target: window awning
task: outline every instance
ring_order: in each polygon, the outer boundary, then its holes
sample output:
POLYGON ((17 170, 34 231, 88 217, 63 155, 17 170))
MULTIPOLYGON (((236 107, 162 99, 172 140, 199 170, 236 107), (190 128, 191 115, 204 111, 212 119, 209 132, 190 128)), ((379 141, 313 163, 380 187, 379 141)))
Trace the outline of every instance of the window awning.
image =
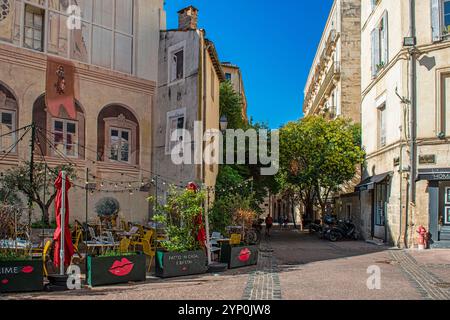
POLYGON ((368 190, 373 189, 373 187, 377 184, 379 184, 386 181, 386 180, 391 178, 393 174, 393 172, 389 172, 373 176, 368 178, 363 181, 358 185, 355 188, 356 192, 359 192, 368 190))

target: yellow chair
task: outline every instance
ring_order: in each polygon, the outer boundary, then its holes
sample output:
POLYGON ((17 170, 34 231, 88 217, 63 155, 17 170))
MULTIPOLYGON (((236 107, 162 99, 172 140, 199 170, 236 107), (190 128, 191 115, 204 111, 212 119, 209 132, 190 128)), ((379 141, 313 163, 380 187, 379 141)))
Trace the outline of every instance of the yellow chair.
POLYGON ((154 235, 155 233, 153 229, 149 229, 151 230, 146 231, 144 235, 140 238, 137 240, 135 240, 131 239, 131 245, 133 245, 133 249, 135 252, 136 246, 143 246, 144 242, 148 242, 151 244, 153 241, 154 235))
POLYGON ((48 257, 52 243, 52 241, 48 240, 45 244, 42 255, 43 265, 43 270, 45 277, 48 277, 48 273, 46 265, 48 258, 48 257))
POLYGON ((144 240, 142 243, 143 252, 149 259, 148 268, 148 272, 152 271, 151 270, 153 260, 155 256, 156 250, 156 248, 152 245, 151 240, 144 240))
POLYGON ((125 253, 129 252, 129 248, 130 246, 131 240, 127 238, 123 238, 120 242, 119 249, 120 253, 125 253))
POLYGON ((125 220, 121 220, 121 229, 126 232, 129 232, 130 230, 129 225, 125 220))

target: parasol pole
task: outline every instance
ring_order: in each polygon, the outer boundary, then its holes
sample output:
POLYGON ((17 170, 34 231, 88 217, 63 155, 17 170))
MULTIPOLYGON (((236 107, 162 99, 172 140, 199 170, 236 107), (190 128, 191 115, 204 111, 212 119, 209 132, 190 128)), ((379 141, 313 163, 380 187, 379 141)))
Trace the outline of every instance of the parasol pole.
POLYGON ((61 171, 62 175, 62 193, 61 218, 61 234, 60 255, 60 275, 62 276, 64 275, 65 259, 65 254, 64 250, 65 246, 65 224, 66 202, 65 204, 66 196, 66 171, 62 170, 64 171, 61 171))
POLYGON ((209 199, 210 194, 210 190, 208 186, 207 187, 207 201, 205 207, 205 218, 206 244, 208 263, 208 265, 211 265, 212 261, 211 250, 210 238, 209 217, 209 207, 210 197, 209 199))

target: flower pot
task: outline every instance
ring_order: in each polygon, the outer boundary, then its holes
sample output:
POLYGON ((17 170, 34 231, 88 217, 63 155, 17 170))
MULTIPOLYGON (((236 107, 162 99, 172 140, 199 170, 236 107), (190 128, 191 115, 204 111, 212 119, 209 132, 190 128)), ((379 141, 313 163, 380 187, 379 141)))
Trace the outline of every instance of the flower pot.
POLYGON ((0 261, 0 292, 4 293, 13 292, 22 292, 43 291, 43 260, 24 260, 22 261, 0 261))
POLYGON ((144 254, 134 254, 133 255, 129 255, 106 257, 98 257, 88 256, 87 275, 87 281, 89 286, 94 287, 94 286, 107 285, 126 283, 133 281, 137 282, 146 280, 146 259, 144 254))
POLYGON ((228 263, 229 268, 231 269, 256 265, 258 261, 258 257, 259 251, 258 246, 232 246, 228 244, 223 244, 221 250, 220 258, 220 262, 224 263, 228 263))
POLYGON ((206 273, 207 269, 207 258, 205 252, 201 250, 197 251, 185 252, 182 253, 166 252, 158 250, 156 253, 156 277, 166 278, 200 274, 206 273))

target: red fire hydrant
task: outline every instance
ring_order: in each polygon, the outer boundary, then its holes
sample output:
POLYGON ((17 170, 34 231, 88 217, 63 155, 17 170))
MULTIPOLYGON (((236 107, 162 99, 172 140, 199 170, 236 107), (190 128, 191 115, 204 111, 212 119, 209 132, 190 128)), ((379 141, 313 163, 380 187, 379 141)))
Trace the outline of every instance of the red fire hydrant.
POLYGON ((427 248, 428 242, 428 233, 426 229, 422 226, 421 225, 417 231, 418 235, 419 233, 418 244, 418 248, 419 250, 423 250, 427 248))

